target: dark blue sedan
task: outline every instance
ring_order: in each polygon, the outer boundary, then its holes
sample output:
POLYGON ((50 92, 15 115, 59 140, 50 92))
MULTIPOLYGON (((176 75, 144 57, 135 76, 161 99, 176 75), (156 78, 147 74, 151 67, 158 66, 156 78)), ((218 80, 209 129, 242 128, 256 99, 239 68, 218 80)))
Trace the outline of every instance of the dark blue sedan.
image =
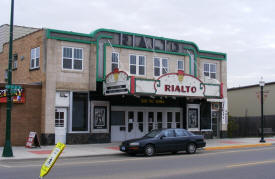
POLYGON ((156 153, 160 153, 169 152, 176 153, 179 151, 185 151, 190 154, 196 153, 196 148, 201 148, 206 146, 206 142, 204 141, 204 137, 201 135, 196 135, 191 132, 184 129, 156 129, 158 130, 153 130, 143 137, 141 138, 124 141, 120 146, 120 150, 128 154, 133 155, 141 153, 147 156, 152 156, 156 153))

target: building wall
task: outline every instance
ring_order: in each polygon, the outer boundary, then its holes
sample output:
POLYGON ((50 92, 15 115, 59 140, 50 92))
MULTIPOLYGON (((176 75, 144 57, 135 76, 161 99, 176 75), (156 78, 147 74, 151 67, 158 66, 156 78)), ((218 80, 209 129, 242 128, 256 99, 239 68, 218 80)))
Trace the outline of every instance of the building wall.
POLYGON ((87 91, 96 89, 96 84, 95 75, 94 75, 96 70, 92 73, 89 68, 96 62, 91 63, 91 59, 95 60, 95 53, 93 53, 96 48, 88 44, 70 42, 47 39, 47 53, 46 86, 45 93, 47 97, 45 100, 45 123, 43 126, 43 133, 54 133, 54 118, 56 90, 71 91, 87 91), (83 48, 83 71, 66 70, 62 70, 62 47, 70 47, 83 48))
MULTIPOLYGON (((138 77, 150 79, 155 79, 159 77, 154 77, 154 66, 153 59, 154 57, 167 58, 168 60, 168 73, 178 72, 177 71, 177 61, 180 60, 184 60, 185 69, 185 73, 189 73, 189 57, 187 56, 182 56, 174 55, 159 53, 155 53, 144 51, 133 50, 120 48, 114 48, 115 52, 119 53, 119 70, 125 71, 128 75, 132 75, 130 73, 130 65, 129 67, 130 59, 130 55, 141 55, 145 56, 146 60, 146 75, 144 76, 136 76, 138 77)), ((113 50, 111 47, 105 47, 107 48, 106 53, 106 74, 110 73, 111 71, 111 57, 113 50)))
MULTIPOLYGON (((250 117, 261 116, 261 110, 260 93, 260 89, 259 85, 257 85, 252 87, 233 89, 229 89, 228 92, 229 114, 230 116, 235 117, 250 117)), ((269 85, 267 83, 264 87, 264 91, 265 92, 264 102, 264 115, 275 115, 275 107, 274 103, 275 97, 275 85, 274 83, 269 85)))
MULTIPOLYGON (((41 70, 43 66, 43 57, 44 59, 43 52, 44 48, 43 47, 43 40, 44 32, 45 31, 42 30, 34 32, 33 33, 13 41, 13 54, 17 54, 18 56, 18 65, 17 69, 12 71, 12 82, 15 83, 30 83, 39 82, 43 81, 44 76, 43 75, 42 70, 41 70), (30 70, 30 63, 31 49, 36 47, 40 47, 40 69, 30 70)), ((0 53, 0 82, 5 82, 4 76, 6 68, 7 70, 8 68, 9 50, 9 44, 7 43, 5 44, 4 45, 3 52, 0 53)))
MULTIPOLYGON (((36 28, 35 28, 20 26, 14 25, 13 28, 13 39, 17 39, 31 33, 36 31, 40 29, 36 28)), ((3 44, 4 44, 10 41, 9 40, 10 25, 6 24, 0 26, 0 53, 2 52, 3 48, 3 44)))
MULTIPOLYGON (((25 145, 28 136, 30 131, 37 132, 39 140, 41 131, 40 129, 41 119, 41 85, 21 85, 23 88, 25 93, 26 101, 24 104, 13 104, 12 108, 11 119, 11 142, 13 146, 20 146, 25 145)), ((6 103, 0 103, 0 146, 3 146, 5 141, 6 118, 6 103)), ((0 87, 4 87, 6 85, 2 83, 0 87)))

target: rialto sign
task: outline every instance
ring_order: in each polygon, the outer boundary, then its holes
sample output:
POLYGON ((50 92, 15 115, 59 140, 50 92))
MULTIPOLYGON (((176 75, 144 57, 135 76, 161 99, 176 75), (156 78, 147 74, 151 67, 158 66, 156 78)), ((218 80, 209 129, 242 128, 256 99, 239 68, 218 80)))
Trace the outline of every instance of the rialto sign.
POLYGON ((157 95, 167 95, 180 96, 184 96, 203 97, 204 96, 205 88, 205 87, 202 81, 195 77, 184 73, 181 71, 177 72, 179 73, 171 73, 165 74, 158 78, 155 83, 154 85, 155 89, 157 95))
POLYGON ((142 94, 166 96, 180 96, 201 97, 205 97, 205 86, 201 80, 191 75, 186 74, 182 71, 178 71, 178 73, 168 73, 161 76, 156 80, 141 79, 133 77, 129 78, 125 72, 117 70, 107 75, 104 84, 103 93, 106 95, 130 94, 142 94))

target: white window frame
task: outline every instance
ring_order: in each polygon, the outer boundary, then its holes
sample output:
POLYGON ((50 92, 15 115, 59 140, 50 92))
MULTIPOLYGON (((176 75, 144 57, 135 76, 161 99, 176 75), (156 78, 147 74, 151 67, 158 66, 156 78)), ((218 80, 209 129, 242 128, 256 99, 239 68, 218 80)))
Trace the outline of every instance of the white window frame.
POLYGON ((147 56, 143 55, 130 54, 129 57, 129 74, 139 76, 146 76, 146 57, 147 56), (135 63, 136 69, 136 74, 131 73, 131 65, 135 65, 133 64, 131 64, 131 56, 135 56, 136 58, 136 65, 135 63), (140 56, 144 57, 144 65, 140 65, 139 62, 139 57, 142 57, 140 56), (139 67, 142 67, 140 66, 144 66, 144 74, 139 74, 139 67))
POLYGON ((112 66, 113 64, 117 64, 118 68, 117 66, 118 70, 120 66, 119 64, 120 60, 119 56, 120 57, 118 52, 112 52, 111 57, 111 71, 113 71, 112 66), (112 60, 113 54, 117 54, 118 60, 118 62, 113 62, 112 60))
POLYGON ((63 46, 62 49, 62 70, 66 70, 79 71, 83 71, 84 67, 84 62, 83 64, 84 60, 84 50, 83 48, 75 47, 63 46), (72 61, 72 67, 71 69, 67 68, 63 68, 64 64, 64 48, 68 48, 72 49, 72 56, 71 58, 67 57, 65 57, 65 58, 73 60, 72 61), (81 49, 82 51, 82 59, 78 58, 74 58, 74 50, 77 49, 81 49), (74 69, 74 61, 77 60, 81 60, 82 62, 82 68, 80 69, 74 69))
POLYGON ((213 63, 204 63, 203 66, 203 74, 204 76, 212 79, 217 79, 217 64, 213 63), (211 72, 211 65, 214 65, 215 67, 215 72, 211 72), (208 65, 209 66, 209 70, 207 72, 205 69, 205 65, 208 65), (211 74, 215 74, 215 78, 211 78, 211 74), (205 72, 209 73, 209 76, 206 76, 205 73, 205 72))
POLYGON ((153 75, 154 77, 158 77, 163 75, 167 73, 164 73, 163 72, 163 68, 164 68, 163 64, 163 60, 166 59, 167 61, 167 72, 168 74, 169 72, 169 59, 167 58, 158 57, 153 57, 153 75), (160 75, 159 76, 155 76, 155 68, 157 68, 155 67, 160 68, 160 75), (154 62, 156 58, 158 58, 160 61, 160 66, 158 67, 154 65, 156 64, 154 62))
POLYGON ((40 47, 35 47, 37 48, 33 48, 31 49, 30 62, 30 69, 38 69, 40 66, 40 47), (32 68, 32 61, 34 61, 34 65, 32 68), (32 56, 32 52, 34 51, 34 56, 32 56), (38 52, 39 55, 37 57, 37 50, 38 52))
POLYGON ((177 70, 180 70, 185 71, 185 61, 183 60, 177 60, 177 70), (183 69, 179 69, 179 62, 182 62, 183 64, 183 69))

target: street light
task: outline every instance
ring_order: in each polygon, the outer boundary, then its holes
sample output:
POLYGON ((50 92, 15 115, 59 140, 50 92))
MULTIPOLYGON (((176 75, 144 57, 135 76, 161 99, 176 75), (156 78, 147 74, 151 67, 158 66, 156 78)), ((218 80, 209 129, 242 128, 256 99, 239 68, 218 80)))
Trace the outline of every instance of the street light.
MULTIPOLYGON (((4 146, 2 156, 5 157, 13 157, 13 155, 11 143, 11 111, 12 101, 11 90, 9 87, 7 90, 7 100, 6 125, 5 146, 4 144, 4 146)), ((8 70, 8 85, 11 85, 12 83, 12 57, 13 39, 13 22, 14 4, 14 0, 11 0, 11 9, 10 28, 10 34, 9 47, 9 51, 8 70)))
POLYGON ((260 82, 259 80, 259 85, 261 89, 261 139, 260 141, 261 143, 265 143, 264 136, 263 128, 264 124, 263 113, 263 88, 265 84, 264 80, 263 82, 263 78, 262 76, 260 82))

